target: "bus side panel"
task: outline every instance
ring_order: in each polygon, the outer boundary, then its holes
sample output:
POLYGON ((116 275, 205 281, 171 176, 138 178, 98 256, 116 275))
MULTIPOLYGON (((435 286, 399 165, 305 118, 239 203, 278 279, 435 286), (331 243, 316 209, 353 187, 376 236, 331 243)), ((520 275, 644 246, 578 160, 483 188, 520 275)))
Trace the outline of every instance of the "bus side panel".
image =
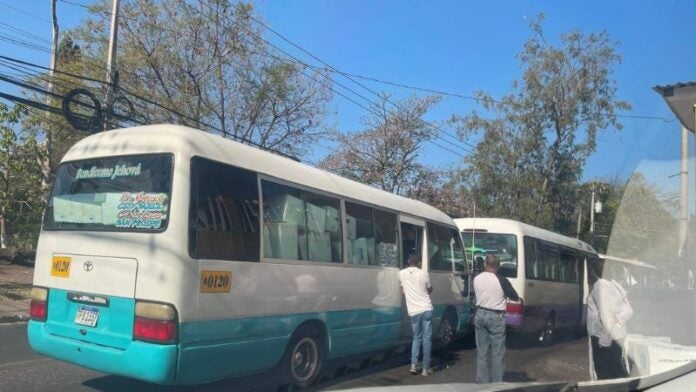
POLYGON ((330 358, 387 348, 401 343, 401 296, 398 279, 398 269, 348 268, 341 266, 261 262, 230 262, 201 260, 200 273, 207 271, 226 271, 230 273, 231 283, 228 292, 200 293, 200 287, 193 288, 198 299, 197 320, 188 320, 181 324, 181 350, 176 383, 189 384, 264 371, 280 361, 291 336, 304 321, 315 320, 322 322, 327 330, 328 350, 326 354, 330 358))
POLYGON ((391 347, 397 343, 399 335, 401 308, 390 309, 375 309, 353 310, 308 314, 287 315, 225 320, 206 321, 181 324, 181 351, 177 379, 177 384, 194 384, 219 379, 255 373, 271 368, 280 361, 292 334, 304 321, 318 320, 326 324, 330 332, 331 350, 328 357, 337 357, 391 347))
POLYGON ((547 318, 552 312, 556 314, 556 327, 565 327, 578 325, 578 303, 579 299, 578 284, 573 284, 536 280, 528 280, 528 286, 526 289, 525 308, 525 319, 521 329, 522 332, 535 333, 539 332, 543 326, 547 318))

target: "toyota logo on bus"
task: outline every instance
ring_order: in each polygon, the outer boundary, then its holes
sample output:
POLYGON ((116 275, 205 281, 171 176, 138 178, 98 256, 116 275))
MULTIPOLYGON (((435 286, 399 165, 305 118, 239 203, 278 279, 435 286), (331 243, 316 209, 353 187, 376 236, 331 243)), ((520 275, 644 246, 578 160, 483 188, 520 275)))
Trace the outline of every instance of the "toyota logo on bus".
POLYGON ((85 261, 83 265, 84 270, 88 272, 92 271, 94 267, 94 265, 92 261, 88 260, 89 261, 85 261))

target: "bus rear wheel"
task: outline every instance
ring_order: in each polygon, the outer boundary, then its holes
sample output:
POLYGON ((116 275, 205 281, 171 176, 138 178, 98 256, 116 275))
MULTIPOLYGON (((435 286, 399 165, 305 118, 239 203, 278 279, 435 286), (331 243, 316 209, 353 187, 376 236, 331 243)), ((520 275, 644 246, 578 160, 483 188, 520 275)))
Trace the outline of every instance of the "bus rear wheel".
POLYGON ((542 331, 539 338, 540 344, 545 347, 553 345, 554 341, 555 323, 555 314, 551 313, 547 318, 542 328, 542 331))
POLYGON ((284 355, 282 364, 284 381, 290 384, 303 388, 307 388, 315 382, 319 375, 321 370, 324 354, 323 335, 312 328, 302 328, 296 332, 287 347, 284 355))

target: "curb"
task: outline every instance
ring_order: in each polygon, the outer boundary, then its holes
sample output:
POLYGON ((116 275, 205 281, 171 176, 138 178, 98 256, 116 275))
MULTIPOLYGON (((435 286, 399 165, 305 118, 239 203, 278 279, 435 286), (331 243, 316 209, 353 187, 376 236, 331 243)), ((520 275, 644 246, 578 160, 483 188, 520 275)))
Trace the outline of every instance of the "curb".
POLYGON ((0 324, 14 323, 23 322, 28 322, 31 318, 27 315, 29 314, 19 313, 21 314, 4 315, 0 316, 0 324))

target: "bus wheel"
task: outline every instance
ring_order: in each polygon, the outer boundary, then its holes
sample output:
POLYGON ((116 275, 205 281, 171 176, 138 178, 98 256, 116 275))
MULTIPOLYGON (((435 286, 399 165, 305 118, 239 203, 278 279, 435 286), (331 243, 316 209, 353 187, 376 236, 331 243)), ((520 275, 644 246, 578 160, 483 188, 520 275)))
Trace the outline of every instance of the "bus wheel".
POLYGON ((555 322, 555 314, 551 313, 547 318, 542 328, 542 331, 539 338, 540 344, 543 346, 551 346, 554 340, 555 322))
POLYGON ((323 338, 321 333, 312 328, 302 328, 294 334, 286 350, 283 360, 283 375, 286 382, 301 388, 307 388, 317 379, 320 373, 324 354, 323 338))
POLYGON ((441 321, 440 327, 440 331, 439 336, 440 336, 439 343, 440 348, 444 350, 448 349, 454 340, 455 334, 455 323, 454 318, 450 312, 447 312, 443 317, 441 321))

